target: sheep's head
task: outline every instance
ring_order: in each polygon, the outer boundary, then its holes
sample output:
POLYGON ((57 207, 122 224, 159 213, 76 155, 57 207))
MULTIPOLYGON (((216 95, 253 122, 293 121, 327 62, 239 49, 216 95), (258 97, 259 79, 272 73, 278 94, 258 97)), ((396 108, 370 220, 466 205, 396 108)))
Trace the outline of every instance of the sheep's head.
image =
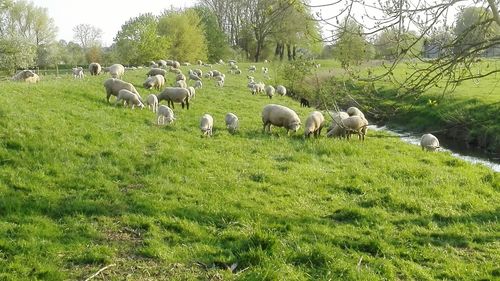
POLYGON ((288 129, 294 132, 295 132, 299 129, 301 124, 299 120, 295 120, 293 121, 289 124, 288 129))

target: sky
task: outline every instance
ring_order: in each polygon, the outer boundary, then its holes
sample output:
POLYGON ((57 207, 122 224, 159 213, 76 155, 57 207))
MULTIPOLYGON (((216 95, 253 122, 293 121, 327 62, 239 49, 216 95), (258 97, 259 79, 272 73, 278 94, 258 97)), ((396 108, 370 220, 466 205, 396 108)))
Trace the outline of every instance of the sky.
POLYGON ((168 9, 172 7, 181 8, 194 6, 196 0, 145 0, 144 2, 132 0, 31 0, 36 6, 47 8, 49 17, 53 18, 58 29, 58 34, 57 39, 62 39, 68 41, 73 41, 73 27, 79 24, 90 24, 103 30, 102 42, 105 46, 112 45, 113 39, 126 21, 141 14, 150 12, 158 16, 164 9, 168 9))

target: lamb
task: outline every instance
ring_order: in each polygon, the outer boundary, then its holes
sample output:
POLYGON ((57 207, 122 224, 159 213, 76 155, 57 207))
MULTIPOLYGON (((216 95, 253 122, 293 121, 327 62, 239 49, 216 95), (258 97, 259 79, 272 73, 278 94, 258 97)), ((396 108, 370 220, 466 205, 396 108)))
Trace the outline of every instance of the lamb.
POLYGON ((362 111, 361 112, 358 108, 354 107, 349 107, 346 112, 350 115, 348 116, 359 116, 363 118, 364 120, 365 118, 365 117, 362 111))
POLYGON ((27 83, 38 83, 40 80, 40 78, 35 72, 34 75, 31 77, 26 78, 25 81, 27 83))
POLYGON ((183 109, 185 104, 188 110, 189 108, 189 94, 190 96, 189 90, 185 88, 171 87, 166 87, 161 93, 157 95, 158 101, 159 103, 163 100, 167 100, 169 106, 171 105, 172 109, 174 109, 174 102, 182 103, 181 104, 183 109))
POLYGON ((324 123, 325 119, 322 113, 318 111, 315 111, 310 114, 306 120, 304 132, 304 136, 309 138, 311 134, 313 134, 315 138, 316 137, 320 136, 324 123))
POLYGON ((21 71, 20 71, 11 78, 11 80, 16 81, 25 81, 30 77, 32 77, 36 74, 33 71, 29 70, 23 70, 21 71))
POLYGON ((212 136, 213 123, 213 119, 211 115, 207 114, 204 114, 201 119, 200 122, 200 128, 202 132, 202 136, 208 136, 208 137, 212 136))
POLYGON ((161 76, 166 77, 167 73, 167 71, 163 69, 157 68, 152 68, 145 74, 148 76, 163 75, 161 76))
POLYGON ((201 89, 203 85, 202 83, 203 82, 199 80, 195 82, 194 87, 195 89, 199 89, 197 88, 201 89))
POLYGON ((151 94, 147 97, 146 102, 147 107, 148 105, 148 109, 151 108, 153 112, 157 112, 159 103, 158 100, 157 96, 153 94, 151 94))
POLYGON ((440 148, 439 140, 434 135, 430 134, 424 134, 421 138, 420 143, 422 150, 433 151, 438 150, 436 149, 440 148))
POLYGON ((282 85, 278 85, 276 88, 276 93, 282 96, 285 96, 287 92, 286 88, 282 85))
POLYGON ((77 68, 72 68, 72 72, 75 79, 83 79, 84 77, 83 68, 81 67, 75 67, 77 68))
POLYGON ((183 88, 187 88, 187 84, 185 80, 179 80, 175 82, 174 86, 176 87, 183 88))
POLYGON ((195 88, 191 86, 187 88, 189 92, 189 100, 191 100, 195 98, 196 92, 195 88))
POLYGON ((267 95, 271 100, 272 98, 273 97, 275 92, 275 88, 273 86, 269 85, 265 86, 265 91, 267 95))
POLYGON ((158 75, 152 76, 147 78, 145 82, 143 84, 144 88, 149 89, 154 88, 158 90, 161 90, 165 83, 165 77, 159 74, 158 75))
POLYGON ((300 98, 300 106, 303 107, 310 107, 309 102, 308 100, 304 98, 300 98))
POLYGON ((112 64, 108 69, 109 72, 112 77, 112 78, 116 78, 121 79, 121 78, 124 74, 125 69, 123 65, 119 64, 112 64))
POLYGON ((161 105, 158 107, 157 114, 157 124, 160 125, 160 118, 163 126, 165 124, 165 120, 167 121, 167 125, 175 120, 174 114, 172 109, 167 106, 163 105, 161 105))
POLYGON ((288 135, 290 130, 296 132, 300 128, 301 122, 296 112, 289 108, 281 105, 273 104, 267 104, 263 109, 262 113, 263 129, 266 133, 266 127, 269 134, 271 131, 271 125, 281 127, 285 127, 288 135))
POLYGON ((130 91, 138 95, 141 101, 142 101, 139 94, 135 88, 131 83, 128 83, 119 79, 112 78, 108 78, 103 84, 105 88, 107 96, 106 98, 108 103, 109 103, 109 99, 111 95, 116 96, 118 95, 118 93, 121 89, 125 89, 130 91))
POLYGON ((226 127, 231 134, 235 133, 238 127, 238 125, 239 121, 237 116, 235 114, 231 113, 227 113, 225 117, 225 119, 226 127))
POLYGON ((94 62, 89 64, 89 72, 91 76, 95 76, 100 74, 102 70, 100 63, 94 62))
POLYGON ((254 95, 265 91, 265 84, 261 82, 257 83, 253 83, 253 86, 251 86, 252 95, 254 95))
POLYGON ((124 100, 127 104, 131 104, 132 105, 132 109, 134 109, 135 105, 139 106, 142 110, 144 107, 144 105, 139 98, 139 96, 132 92, 126 89, 120 89, 118 93, 117 98, 115 102, 115 107, 119 101, 124 100))

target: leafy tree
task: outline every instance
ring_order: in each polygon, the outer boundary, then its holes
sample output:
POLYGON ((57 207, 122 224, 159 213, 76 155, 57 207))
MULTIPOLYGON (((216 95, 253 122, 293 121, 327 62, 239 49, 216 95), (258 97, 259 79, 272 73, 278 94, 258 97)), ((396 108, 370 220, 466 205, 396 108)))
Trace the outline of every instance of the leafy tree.
POLYGON ((376 53, 376 57, 381 58, 393 60, 403 57, 417 57, 421 55, 422 50, 423 42, 420 38, 415 32, 411 31, 405 32, 401 32, 395 28, 391 28, 381 32, 375 40, 374 45, 376 53))
POLYGON ((454 49, 456 53, 462 52, 472 46, 477 47, 488 46, 488 40, 492 39, 500 34, 500 27, 493 19, 491 11, 481 7, 468 7, 461 10, 457 16, 453 32, 456 37, 458 44, 455 44, 454 49))
POLYGON ((121 61, 128 64, 143 64, 148 61, 162 59, 168 57, 168 49, 169 43, 165 37, 159 36, 157 31, 158 27, 158 19, 150 13, 146 14, 143 14, 129 20, 125 23, 115 37, 116 50, 121 61))
POLYGON ((342 33, 338 35, 338 40, 334 46, 334 57, 340 61, 342 65, 342 67, 347 68, 352 65, 357 65, 368 57, 367 53, 368 49, 367 47, 368 43, 362 34, 363 33, 362 26, 356 22, 352 20, 346 20, 339 32, 342 33))
POLYGON ((4 69, 10 72, 10 73, 14 73, 16 69, 21 68, 27 68, 33 66, 35 62, 36 56, 36 47, 34 44, 30 44, 27 40, 18 36, 6 38, 0 38, 0 68, 4 69), (24 46, 21 48, 18 46, 24 46))
POLYGON ((223 59, 228 56, 230 51, 226 36, 225 34, 219 26, 215 14, 207 8, 199 6, 194 9, 200 18, 202 25, 205 37, 207 41, 207 53, 208 61, 215 62, 222 58, 223 59))
POLYGON ((164 36, 170 43, 168 47, 168 54, 174 59, 181 61, 186 61, 207 60, 207 45, 200 18, 194 10, 189 9, 182 11, 175 11, 173 10, 167 11, 160 17, 158 27, 158 32, 160 36, 164 36))

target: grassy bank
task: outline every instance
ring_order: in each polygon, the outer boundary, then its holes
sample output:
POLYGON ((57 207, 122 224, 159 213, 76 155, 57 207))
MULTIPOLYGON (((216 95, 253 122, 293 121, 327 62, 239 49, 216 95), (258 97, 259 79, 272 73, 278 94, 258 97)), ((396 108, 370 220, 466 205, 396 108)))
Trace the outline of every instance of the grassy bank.
MULTIPOLYGON (((414 279, 424 280, 441 279, 461 280, 498 278, 500 270, 496 261, 500 258, 499 234, 500 176, 484 167, 469 164, 444 153, 429 153, 378 132, 370 132, 366 142, 325 139, 304 140, 300 134, 288 138, 283 129, 275 128, 272 135, 263 134, 260 113, 263 106, 271 101, 267 97, 249 95, 244 77, 228 75, 224 89, 217 88, 207 80, 188 110, 174 109, 177 119, 171 126, 156 127, 152 111, 127 109, 106 104, 102 83, 107 77, 86 77, 84 81, 74 80, 68 75, 61 78, 45 77, 37 86, 3 81, 0 88, 0 280, 40 279, 47 280, 84 279, 106 265, 115 264, 102 273, 107 279, 154 280, 284 280, 312 280, 349 279, 353 280, 414 279), (211 113, 215 120, 214 136, 209 139, 200 137, 199 120, 204 113, 211 113), (240 117, 240 132, 230 135, 223 126, 224 116, 229 110, 240 117)), ((299 103, 287 97, 275 97, 272 102, 286 105, 297 111, 303 122, 312 109, 299 107, 299 103)), ((125 80, 133 82, 144 97, 149 93, 140 87, 145 71, 126 72, 125 80)))

